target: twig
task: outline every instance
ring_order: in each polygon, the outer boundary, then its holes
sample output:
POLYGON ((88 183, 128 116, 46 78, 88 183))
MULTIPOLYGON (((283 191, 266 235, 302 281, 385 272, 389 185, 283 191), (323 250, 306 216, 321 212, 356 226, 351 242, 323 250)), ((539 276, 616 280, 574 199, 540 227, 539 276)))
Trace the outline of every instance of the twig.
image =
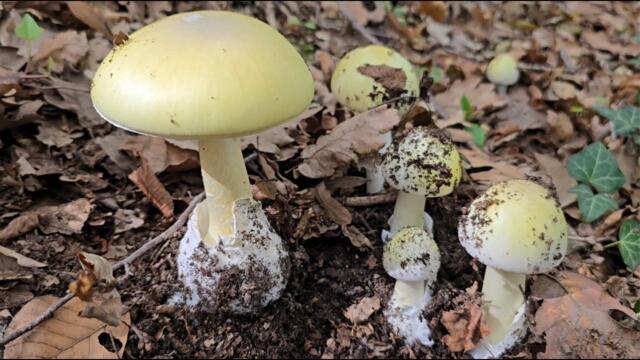
POLYGON ((345 7, 345 2, 340 1, 338 4, 339 9, 342 13, 349 21, 352 27, 365 38, 365 39, 374 44, 379 45, 382 43, 370 33, 368 32, 366 28, 356 21, 345 7))
MULTIPOLYGON (((113 271, 129 264, 141 256, 147 251, 173 235, 178 229, 184 225, 197 204, 205 197, 203 192, 192 199, 188 207, 183 212, 173 225, 154 238, 146 242, 145 244, 122 260, 111 266, 113 271)), ((1 347, 30 331, 38 325, 53 315, 53 313, 64 305, 74 297, 74 294, 69 293, 52 305, 42 314, 28 324, 16 331, 2 338, 0 342, 1 347)))
POLYGON ((365 207, 369 206, 386 204, 394 202, 397 196, 397 193, 393 192, 392 193, 376 194, 377 195, 362 196, 350 197, 344 198, 342 202, 344 206, 357 207, 365 207))

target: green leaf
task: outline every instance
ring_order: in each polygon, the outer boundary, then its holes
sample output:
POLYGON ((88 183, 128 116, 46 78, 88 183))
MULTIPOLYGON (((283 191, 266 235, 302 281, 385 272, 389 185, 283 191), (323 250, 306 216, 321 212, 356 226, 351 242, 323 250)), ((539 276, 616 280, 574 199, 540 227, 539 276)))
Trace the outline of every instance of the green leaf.
POLYGON ((595 107, 594 109, 601 115, 607 118, 613 123, 615 132, 620 135, 627 135, 635 131, 640 128, 640 109, 634 106, 627 106, 622 108, 615 110, 604 107, 595 107))
POLYGON ((615 158, 602 142, 596 142, 591 144, 581 151, 573 155, 568 159, 567 168, 570 175, 576 180, 589 183, 596 188, 598 192, 613 193, 625 184, 625 178, 619 167, 615 158))
POLYGON ((636 267, 640 265, 640 221, 633 219, 628 219, 620 227, 618 236, 619 240, 619 249, 624 263, 633 271, 636 267))
POLYGON ((460 100, 461 106, 464 113, 464 120, 466 121, 470 121, 473 117, 473 107, 470 101, 466 95, 463 95, 460 100))
POLYGON ((313 31, 317 29, 317 25, 314 22, 310 21, 305 21, 303 24, 305 28, 306 28, 313 31))
POLYGON ((603 215, 610 210, 617 209, 618 205, 616 201, 607 194, 600 194, 594 195, 594 194, 589 186, 585 184, 580 184, 570 189, 569 192, 576 194, 578 201, 578 205, 582 216, 582 220, 586 223, 590 223, 598 219, 603 215))
POLYGON ((22 18, 18 25, 15 29, 15 34, 20 38, 24 40, 31 41, 36 39, 41 36, 44 30, 39 26, 32 16, 26 13, 22 18))
POLYGON ((584 112, 584 108, 582 106, 578 105, 572 105, 569 111, 572 113, 580 114, 580 113, 584 112))
POLYGON ((636 314, 639 314, 640 312, 640 300, 638 300, 637 302, 636 300, 634 307, 634 312, 635 310, 636 314))
POLYGON ((486 142, 486 136, 485 132, 483 128, 477 124, 472 124, 469 126, 465 127, 465 130, 471 134, 474 144, 480 147, 484 146, 485 140, 486 142))

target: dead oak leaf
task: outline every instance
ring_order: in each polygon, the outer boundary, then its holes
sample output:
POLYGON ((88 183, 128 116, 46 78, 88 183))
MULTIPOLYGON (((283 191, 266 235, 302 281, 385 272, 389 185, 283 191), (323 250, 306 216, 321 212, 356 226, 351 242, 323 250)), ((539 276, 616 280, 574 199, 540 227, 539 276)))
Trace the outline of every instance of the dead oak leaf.
POLYGON ((636 56, 640 55, 640 45, 631 43, 624 45, 618 44, 614 42, 603 32, 584 31, 581 35, 581 39, 594 49, 608 52, 616 55, 627 56, 636 56))
POLYGON ((77 234, 81 232, 85 222, 88 218, 92 208, 91 203, 86 198, 81 198, 65 204, 52 206, 45 206, 25 212, 21 215, 11 221, 4 229, 0 230, 0 244, 10 239, 24 234, 38 228, 45 234, 59 233, 67 235, 77 234))
POLYGON ((350 224, 352 220, 352 216, 348 209, 347 209, 338 201, 332 197, 324 182, 315 187, 314 192, 316 198, 318 202, 322 207, 325 213, 329 218, 335 222, 340 225, 345 225, 350 224))
POLYGON ((365 321, 375 312, 380 309, 381 304, 380 299, 377 295, 370 297, 366 297, 362 298, 359 302, 350 306, 345 310, 344 315, 346 318, 350 320, 353 324, 357 324, 365 321))
POLYGON ((378 108, 357 115, 339 124, 328 134, 320 137, 315 144, 307 146, 301 153, 302 163, 298 166, 298 170, 301 174, 310 178, 320 178, 332 176, 338 167, 357 162, 359 158, 379 150, 384 144, 384 138, 380 135, 390 130, 401 121, 397 110, 378 108))
POLYGON ((461 294, 452 301, 458 305, 452 310, 443 312, 442 316, 440 320, 443 326, 447 329, 448 333, 442 337, 442 341, 452 352, 469 351, 475 348, 478 342, 484 337, 490 334, 490 330, 485 322, 483 311, 481 306, 482 302, 480 294, 477 291, 477 282, 465 291, 467 292, 461 294))
POLYGON ((402 91, 405 89, 407 78, 405 72, 401 69, 388 66, 383 64, 379 65, 370 65, 368 64, 360 66, 357 70, 363 75, 371 78, 375 81, 383 86, 387 90, 389 94, 393 94, 395 92, 402 91))
POLYGON ((173 217, 174 206, 172 197, 165 188, 156 176, 144 158, 141 158, 141 166, 130 174, 129 173, 129 178, 161 212, 165 219, 169 219, 173 217))
MULTIPOLYGON (((5 358, 94 358, 111 359, 122 358, 127 340, 129 329, 125 323, 130 323, 130 317, 129 312, 123 315, 117 327, 112 327, 96 319, 84 318, 78 315, 87 306, 79 299, 75 297, 55 312, 52 317, 46 320, 32 330, 6 345, 4 353, 5 358), (122 345, 117 354, 109 350, 101 344, 100 338, 103 333, 109 334, 119 341, 122 345)), ((6 329, 6 333, 11 333, 25 326, 59 300, 56 296, 47 295, 35 298, 20 309, 6 329)))
POLYGON ((546 174, 551 177, 552 182, 556 189, 561 206, 564 207, 573 203, 576 199, 575 194, 569 192, 569 189, 577 185, 576 180, 569 175, 565 164, 558 160, 557 157, 539 153, 534 154, 536 160, 546 174))
POLYGON ((490 108, 499 108, 505 105, 507 100, 505 97, 496 94, 494 85, 490 83, 481 83, 483 77, 477 76, 471 76, 464 80, 457 80, 450 86, 448 90, 435 96, 433 100, 436 110, 443 119, 437 121, 438 128, 444 128, 458 123, 462 123, 464 119, 464 113, 460 104, 461 99, 464 95, 469 99, 475 110, 479 111, 490 108))
POLYGON ((540 358, 640 358, 640 331, 623 327, 609 315, 612 310, 635 320, 636 314, 604 291, 599 284, 579 274, 565 271, 560 274, 558 280, 569 293, 563 296, 545 299, 535 315, 535 324, 534 332, 539 336, 544 336, 546 343, 546 351, 540 354, 540 358))

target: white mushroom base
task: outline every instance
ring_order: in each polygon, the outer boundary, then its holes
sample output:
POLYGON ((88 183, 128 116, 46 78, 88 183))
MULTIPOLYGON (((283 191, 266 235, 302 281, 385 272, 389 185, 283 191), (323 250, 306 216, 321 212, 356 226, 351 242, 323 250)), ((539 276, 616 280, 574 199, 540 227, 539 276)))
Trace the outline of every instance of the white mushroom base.
POLYGON ((483 340, 469 354, 475 359, 480 359, 497 358, 501 357, 503 353, 512 347, 522 339, 526 333, 527 328, 526 319, 526 303, 519 308, 507 333, 501 342, 495 344, 491 344, 483 340))
MULTIPOLYGON (((395 291, 387 307, 384 311, 385 316, 398 335, 402 336, 409 345, 418 342, 423 345, 431 347, 434 343, 431 337, 431 331, 426 320, 422 314, 424 310, 431 300, 431 292, 429 288, 426 288, 425 295, 422 303, 417 306, 400 306, 397 301, 395 291)), ((424 212, 424 229, 433 237, 433 218, 426 212, 424 212)), ((381 237, 384 243, 391 239, 390 231, 382 230, 381 237)))
POLYGON ((385 316, 390 325, 392 325, 397 334, 403 337, 408 344, 413 344, 417 342, 423 345, 431 347, 434 343, 431 337, 431 332, 427 322, 422 314, 426 306, 431 301, 431 291, 427 288, 422 303, 416 306, 402 306, 397 304, 397 299, 393 296, 388 306, 384 311, 385 316))
POLYGON ((210 246, 202 242, 203 236, 207 232, 208 218, 206 202, 198 204, 187 224, 187 230, 180 243, 177 264, 180 278, 186 289, 185 299, 188 306, 196 306, 205 311, 221 311, 237 313, 249 313, 254 312, 279 298, 286 285, 290 269, 289 259, 279 235, 273 231, 259 203, 251 199, 242 199, 235 202, 233 211, 234 215, 235 236, 231 239, 222 239, 217 246, 210 246))

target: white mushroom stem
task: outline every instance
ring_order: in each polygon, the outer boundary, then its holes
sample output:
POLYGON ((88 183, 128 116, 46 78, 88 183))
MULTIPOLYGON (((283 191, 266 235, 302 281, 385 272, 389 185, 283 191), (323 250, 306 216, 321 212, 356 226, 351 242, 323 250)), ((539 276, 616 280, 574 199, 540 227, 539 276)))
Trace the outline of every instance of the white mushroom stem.
POLYGON ((239 140, 234 138, 220 139, 203 140, 199 142, 199 150, 203 181, 206 194, 205 202, 207 203, 209 224, 207 235, 203 238, 203 242, 210 246, 216 246, 222 241, 224 245, 235 245, 233 218, 233 204, 238 200, 252 197, 248 175, 244 163, 239 140))
POLYGON ((506 96, 507 94, 508 87, 507 85, 499 84, 497 85, 496 86, 497 94, 501 96, 506 96))
POLYGON ((426 201, 426 197, 423 195, 407 193, 402 191, 400 191, 396 200, 394 212, 389 222, 390 226, 390 236, 392 236, 405 227, 415 226, 423 229, 425 221, 425 215, 424 210, 426 201))
MULTIPOLYGON (((365 166, 367 179, 367 194, 375 194, 379 193, 384 189, 384 185, 385 181, 383 174, 382 167, 374 162, 373 164, 369 164, 365 166)), ((392 133, 389 131, 382 135, 386 144, 380 149, 379 154, 384 154, 392 141, 392 133)))
POLYGON ((393 295, 397 305, 402 306, 423 306, 425 302, 425 291, 426 293, 425 281, 404 281, 396 280, 394 291, 393 295))
POLYGON ((487 324, 491 331, 490 335, 482 339, 481 343, 472 351, 472 357, 477 358, 500 357, 504 351, 513 346, 526 333, 525 310, 525 299, 523 293, 526 282, 526 274, 507 272, 487 266, 482 290, 485 319, 487 324))

